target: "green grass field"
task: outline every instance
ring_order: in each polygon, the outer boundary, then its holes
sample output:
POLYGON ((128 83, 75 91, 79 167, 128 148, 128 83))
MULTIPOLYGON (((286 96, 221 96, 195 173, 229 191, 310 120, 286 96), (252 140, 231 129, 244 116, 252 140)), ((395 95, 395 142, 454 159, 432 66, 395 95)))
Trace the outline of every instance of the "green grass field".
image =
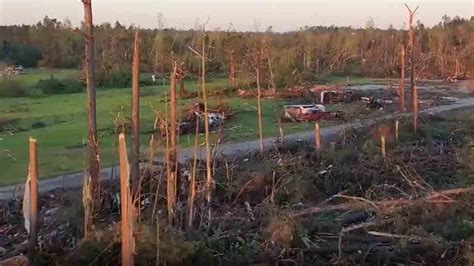
POLYGON ((62 79, 74 77, 80 74, 80 70, 70 69, 26 69, 24 74, 17 76, 13 77, 18 80, 23 84, 29 87, 35 87, 39 80, 44 79, 48 79, 52 76, 57 79, 62 79))
MULTIPOLYGON (((86 136, 86 98, 84 93, 77 94, 55 95, 39 98, 2 98, 0 105, 0 123, 12 123, 16 133, 6 133, 12 131, 6 130, 0 133, 0 167, 3 171, 0 175, 0 185, 12 184, 25 179, 27 170, 27 148, 29 135, 38 140, 39 171, 41 179, 60 174, 81 171, 84 167, 84 163, 86 136)), ((99 89, 97 93, 97 118, 100 143, 102 166, 110 165, 117 160, 116 149, 116 136, 114 132, 116 118, 126 119, 130 112, 131 90, 126 88, 118 89, 99 89)), ((223 135, 223 142, 236 142, 258 138, 256 106, 256 100, 233 97, 224 99, 214 98, 210 100, 210 105, 216 105, 220 103, 228 103, 236 114, 236 118, 226 123, 223 135)), ((153 109, 163 112, 164 108, 163 92, 169 87, 157 86, 141 87, 142 93, 140 100, 141 135, 142 151, 145 156, 153 127, 155 116, 153 109)), ((281 110, 281 106, 286 102, 271 100, 263 100, 263 127, 265 137, 276 136, 279 132, 275 121, 281 110)), ((285 134, 313 129, 313 124, 306 124, 284 123, 285 134)), ((31 74, 18 76, 26 82, 33 83, 42 78, 46 78, 51 74, 46 71, 35 71, 31 74)), ((224 78, 216 78, 209 81, 206 86, 210 89, 226 86, 228 81, 224 78)), ((195 137, 191 135, 182 135, 180 140, 181 147, 191 147, 195 137)), ((356 104, 328 106, 333 110, 344 110, 350 114, 352 108, 357 108, 356 104)), ((51 73, 58 78, 76 74, 74 70, 60 70, 51 73)), ((188 108, 194 99, 178 101, 179 108, 188 108)), ((195 82, 188 81, 184 84, 188 90, 196 90, 197 86, 195 82)), ((360 78, 359 83, 368 82, 360 78)), ((340 82, 336 78, 333 82, 340 82)))

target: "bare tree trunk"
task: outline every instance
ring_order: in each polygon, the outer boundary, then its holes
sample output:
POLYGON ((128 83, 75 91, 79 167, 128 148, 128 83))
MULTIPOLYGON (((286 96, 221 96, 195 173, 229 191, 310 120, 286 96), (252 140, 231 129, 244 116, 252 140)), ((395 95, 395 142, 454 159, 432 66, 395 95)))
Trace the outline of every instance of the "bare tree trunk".
POLYGON ((30 198, 29 196, 30 204, 30 210, 29 214, 30 222, 30 229, 29 242, 30 248, 32 251, 35 247, 37 242, 37 225, 38 219, 37 221, 38 207, 38 192, 37 181, 38 175, 37 164, 38 166, 37 159, 37 144, 36 140, 30 137, 29 142, 29 164, 28 168, 30 183, 29 181, 30 191, 30 198))
POLYGON ((133 233, 133 206, 131 197, 130 192, 130 185, 129 187, 130 179, 129 164, 127 156, 127 152, 124 133, 119 134, 119 151, 120 173, 120 182, 121 216, 121 228, 122 266, 130 266, 134 265, 133 246, 134 246, 133 233))
POLYGON ((320 127, 319 123, 316 123, 315 126, 314 136, 315 140, 315 147, 317 154, 318 158, 320 156, 321 146, 320 128, 320 127))
POLYGON ((231 87, 235 87, 237 86, 236 77, 235 60, 234 56, 234 52, 233 49, 230 53, 229 70, 229 83, 231 87))
POLYGON ((400 81, 399 86, 400 112, 404 112, 405 108, 405 50, 403 46, 404 45, 400 45, 400 81))
POLYGON ((192 228, 193 223, 194 219, 194 205, 196 193, 196 185, 197 165, 197 161, 199 142, 199 115, 196 120, 195 135, 194 150, 194 154, 191 177, 191 181, 189 185, 188 207, 188 230, 192 228))
POLYGON ((260 155, 264 156, 263 155, 264 148, 263 143, 263 132, 262 119, 261 100, 261 96, 260 77, 260 69, 257 65, 256 71, 257 89, 257 109, 258 117, 259 135, 260 155))
POLYGON ((381 154, 382 158, 384 158, 385 160, 386 154, 385 138, 385 135, 382 133, 380 137, 381 145, 381 154))
POLYGON ((135 40, 133 61, 132 72, 133 76, 132 85, 132 100, 131 107, 132 111, 131 118, 131 137, 132 141, 131 162, 131 172, 132 190, 132 194, 136 194, 139 186, 140 178, 140 167, 139 163, 140 149, 139 137, 140 139, 139 126, 139 97, 140 99, 139 90, 139 75, 140 53, 140 39, 138 31, 135 36, 135 40))
MULTIPOLYGON (((213 179, 212 176, 212 164, 209 135, 208 107, 206 88, 205 74, 206 70, 206 63, 205 65, 206 55, 205 49, 206 43, 206 35, 204 25, 203 28, 203 35, 201 61, 201 75, 202 95, 204 103, 204 115, 205 135, 206 157, 206 198, 209 205, 211 200, 213 179)), ((209 223, 211 218, 210 216, 209 216, 209 223)), ((210 215, 210 208, 209 210, 209 215, 210 215)))
POLYGON ((167 161, 167 178, 168 176, 167 184, 168 210, 168 214, 169 222, 172 223, 175 219, 175 211, 177 196, 177 179, 176 172, 177 164, 176 166, 177 144, 177 131, 176 98, 176 90, 177 66, 176 61, 173 65, 173 71, 171 75, 170 94, 170 125, 169 134, 170 138, 169 143, 170 143, 168 152, 167 161))
POLYGON ((94 54, 94 39, 93 28, 92 5, 91 0, 82 0, 84 8, 84 15, 86 31, 85 50, 85 63, 87 87, 88 117, 88 128, 89 172, 91 179, 92 191, 92 195, 94 202, 98 201, 100 194, 99 182, 100 164, 99 166, 100 158, 98 144, 97 134, 96 111, 96 94, 94 84, 94 73, 95 69, 94 54))
POLYGON ((270 52, 269 51, 269 46, 265 43, 267 42, 263 42, 262 46, 263 52, 267 60, 267 62, 269 73, 269 78, 272 92, 275 98, 277 97, 276 86, 274 79, 274 76, 272 68, 270 52))
POLYGON ((413 127, 416 134, 418 127, 418 99, 416 86, 415 81, 415 73, 414 50, 414 40, 413 19, 415 14, 419 7, 412 11, 405 3, 406 8, 408 9, 409 15, 409 30, 408 34, 409 38, 410 58, 410 63, 411 67, 410 72, 410 83, 412 100, 413 122, 413 127))
POLYGON ((180 97, 186 97, 187 93, 186 89, 185 88, 184 81, 184 77, 180 77, 179 80, 179 93, 180 97))
POLYGON ((398 116, 395 122, 395 137, 397 144, 399 141, 399 119, 398 116))

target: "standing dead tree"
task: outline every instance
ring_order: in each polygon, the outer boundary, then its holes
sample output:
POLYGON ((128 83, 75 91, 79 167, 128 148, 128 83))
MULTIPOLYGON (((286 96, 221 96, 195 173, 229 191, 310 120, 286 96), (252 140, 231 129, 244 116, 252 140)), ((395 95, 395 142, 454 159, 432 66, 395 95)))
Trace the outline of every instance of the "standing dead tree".
MULTIPOLYGON (((264 39, 262 42, 262 52, 267 62, 268 72, 268 78, 270 86, 271 91, 275 101, 274 102, 275 106, 278 106, 277 101, 278 101, 278 97, 276 89, 275 77, 273 71, 272 62, 272 58, 270 52, 270 46, 264 39)), ((282 128, 282 125, 281 118, 278 112, 275 112, 279 134, 279 140, 282 144, 284 140, 283 126, 282 128)), ((261 148, 263 145, 263 143, 261 143, 261 148)))
MULTIPOLYGON (((206 69, 206 32, 205 27, 206 23, 202 26, 203 36, 202 43, 201 66, 201 78, 202 94, 204 105, 204 115, 205 135, 206 157, 206 198, 209 205, 211 199, 213 178, 212 177, 212 162, 210 144, 209 134, 210 128, 209 130, 208 111, 208 105, 206 87, 206 81, 205 77, 206 69)), ((209 221, 211 220, 210 209, 209 210, 209 221)))
POLYGON ((400 73, 399 92, 399 104, 400 112, 404 112, 405 108, 405 49, 403 45, 400 45, 400 73))
POLYGON ((119 136, 119 151, 120 173, 120 188, 121 210, 121 235, 122 257, 122 266, 130 266, 134 265, 134 248, 133 225, 133 207, 131 195, 130 190, 130 179, 129 164, 127 156, 127 150, 125 141, 125 137, 122 132, 119 136))
POLYGON ((25 227, 29 234, 29 247, 31 251, 36 247, 37 239, 37 228, 38 200, 38 193, 37 180, 38 176, 37 163, 37 144, 36 140, 30 137, 29 142, 29 153, 28 176, 27 181, 25 185, 25 191, 23 201, 23 213, 25 220, 25 227))
POLYGON ((416 86, 415 81, 415 73, 414 46, 415 45, 414 40, 415 36, 414 35, 413 23, 413 19, 418 9, 418 5, 413 11, 406 3, 405 5, 408 11, 409 19, 409 28, 408 35, 409 41, 408 43, 410 51, 409 58, 410 56, 410 78, 411 98, 412 102, 413 122, 413 127, 415 132, 417 132, 418 126, 418 98, 416 86))
POLYGON ((176 85, 177 81, 178 71, 177 63, 175 61, 173 64, 173 71, 170 78, 170 118, 169 125, 170 123, 169 132, 169 147, 167 150, 167 197, 168 217, 170 224, 174 222, 176 217, 176 205, 178 193, 177 170, 177 135, 178 131, 177 124, 177 116, 176 103, 177 99, 176 94, 176 85))
POLYGON ((228 53, 230 54, 229 65, 229 85, 232 87, 236 87, 237 85, 236 67, 235 64, 234 50, 232 50, 228 53))
POLYGON ((209 207, 208 212, 208 218, 210 224, 211 218, 211 213, 210 204, 212 196, 213 181, 212 172, 212 160, 209 135, 210 131, 209 125, 208 104, 206 86, 206 81, 205 77, 206 69, 206 34, 205 25, 209 22, 209 17, 206 22, 202 26, 202 36, 203 34, 202 43, 202 52, 200 53, 189 47, 188 48, 201 59, 201 81, 202 95, 204 107, 204 116, 205 136, 206 158, 206 199, 209 207))
POLYGON ((259 137, 260 155, 263 155, 264 148, 263 141, 263 135, 262 116, 261 101, 262 97, 261 84, 261 79, 262 57, 264 40, 256 41, 254 49, 249 49, 247 55, 250 66, 253 71, 255 71, 255 77, 257 88, 257 105, 258 127, 259 137))
POLYGON ((380 139, 381 155, 384 160, 386 157, 386 149, 385 134, 383 133, 381 134, 380 135, 380 139))
MULTIPOLYGON (((202 92, 202 96, 204 108, 204 117, 205 141, 206 163, 206 172, 205 195, 206 193, 208 224, 210 225, 212 219, 212 215, 210 203, 212 198, 213 185, 214 183, 213 177, 212 156, 209 137, 210 133, 209 120, 209 115, 207 95, 205 73, 206 75, 206 60, 208 60, 206 56, 206 42, 207 36, 205 27, 209 20, 209 17, 206 22, 202 26, 202 48, 201 53, 198 52, 191 47, 187 47, 201 59, 200 79, 202 92)), ((196 174, 195 170, 193 174, 195 179, 196 174)), ((197 151, 195 155, 195 159, 196 161, 197 151)))
POLYGON ((99 151, 97 135, 96 110, 96 95, 94 83, 94 73, 95 69, 94 54, 94 37, 93 28, 92 5, 91 0, 82 0, 84 11, 84 16, 86 32, 85 37, 85 64, 87 88, 88 116, 88 148, 89 174, 91 179, 92 195, 93 201, 97 202, 100 195, 99 190, 100 156, 99 151))
POLYGON ((273 94, 276 99, 277 97, 276 87, 275 80, 272 65, 271 59, 272 59, 270 52, 270 45, 264 40, 262 40, 262 53, 265 58, 267 62, 268 70, 268 78, 272 93, 273 94))
POLYGON ((188 196, 188 223, 187 225, 188 229, 191 229, 193 224, 194 218, 194 206, 196 194, 196 180, 198 161, 197 163, 198 158, 199 138, 199 116, 197 116, 196 120, 194 145, 193 160, 192 168, 191 179, 189 183, 188 196))
POLYGON ((320 123, 315 123, 314 137, 315 141, 315 147, 317 154, 318 158, 320 156, 321 146, 320 126, 319 124, 320 123))
POLYGON ((140 53, 140 39, 139 34, 137 31, 135 35, 134 51, 132 69, 132 86, 131 119, 131 140, 132 138, 131 166, 132 193, 137 193, 138 188, 140 180, 140 171, 139 158, 140 154, 139 131, 139 97, 140 99, 139 90, 139 75, 140 53))

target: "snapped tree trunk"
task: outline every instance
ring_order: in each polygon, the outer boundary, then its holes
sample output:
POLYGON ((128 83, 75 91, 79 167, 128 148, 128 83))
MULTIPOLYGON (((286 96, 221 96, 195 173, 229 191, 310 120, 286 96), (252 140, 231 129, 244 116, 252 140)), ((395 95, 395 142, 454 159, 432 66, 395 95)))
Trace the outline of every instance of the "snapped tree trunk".
MULTIPOLYGON (((206 58, 205 45, 206 47, 206 36, 205 29, 203 26, 203 39, 202 43, 201 66, 201 75, 202 94, 204 105, 204 115, 205 135, 206 157, 206 198, 209 205, 211 200, 213 179, 212 176, 212 162, 210 146, 209 133, 210 132, 209 125, 208 106, 206 88, 206 82, 205 78, 206 66, 205 62, 206 58)), ((210 208, 209 213, 210 215, 210 208)))
POLYGON ((177 66, 176 61, 173 65, 173 71, 171 75, 170 92, 170 112, 169 147, 167 151, 168 155, 166 156, 167 160, 167 186, 168 208, 168 214, 169 222, 171 223, 175 220, 176 212, 177 191, 178 186, 177 181, 177 166, 176 162, 177 156, 177 136, 178 128, 177 130, 176 99, 176 93, 177 71, 177 66))
POLYGON ((405 4, 406 8, 408 9, 409 17, 409 30, 408 35, 409 39, 410 57, 410 67, 411 65, 410 74, 410 78, 411 98, 412 102, 413 122, 413 128, 416 134, 418 127, 418 99, 416 86, 415 81, 415 72, 414 49, 414 36, 413 23, 413 19, 418 7, 414 10, 412 10, 405 4))
POLYGON ((129 187, 130 179, 129 164, 127 156, 127 150, 125 141, 125 137, 122 132, 119 136, 119 152, 120 174, 120 188, 121 210, 121 244, 122 266, 130 266, 134 265, 134 255, 133 220, 133 206, 130 191, 130 185, 129 187))
POLYGON ((234 52, 233 49, 230 53, 229 70, 229 84, 231 87, 235 87, 237 86, 236 77, 235 60, 234 56, 234 52))
POLYGON ((404 112, 405 108, 405 50, 403 46, 404 45, 400 45, 400 73, 399 92, 399 96, 400 112, 404 112))
POLYGON ((137 192, 140 180, 140 173, 139 158, 140 154, 139 131, 139 97, 140 99, 139 90, 139 75, 140 53, 140 39, 138 31, 135 36, 135 40, 133 60, 132 71, 132 98, 131 107, 132 111, 131 118, 131 137, 132 141, 131 162, 131 172, 132 190, 132 194, 138 193, 137 192))
POLYGON ((95 69, 94 54, 94 39, 93 28, 92 5, 91 0, 82 0, 84 11, 84 16, 86 32, 85 45, 85 65, 87 88, 88 124, 88 171, 91 178, 92 196, 95 203, 99 197, 99 186, 100 158, 98 146, 96 115, 96 95, 94 83, 94 73, 95 69))
POLYGON ((37 241, 37 224, 38 218, 37 220, 38 208, 38 190, 37 181, 38 177, 37 160, 37 140, 30 137, 29 142, 29 164, 28 168, 29 176, 29 183, 30 189, 29 187, 30 196, 29 194, 30 207, 29 211, 30 227, 30 233, 29 237, 30 237, 29 241, 30 249, 34 249, 36 245, 37 241))
POLYGON ((259 135, 260 155, 263 155, 264 148, 263 143, 263 136, 262 119, 261 100, 261 96, 260 77, 260 69, 258 66, 256 69, 257 90, 257 109, 258 117, 259 135))

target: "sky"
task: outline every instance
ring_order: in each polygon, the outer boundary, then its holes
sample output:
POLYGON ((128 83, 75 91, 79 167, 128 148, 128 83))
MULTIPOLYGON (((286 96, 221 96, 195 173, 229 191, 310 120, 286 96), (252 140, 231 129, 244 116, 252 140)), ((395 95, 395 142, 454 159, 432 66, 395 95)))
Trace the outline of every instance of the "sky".
MULTIPOLYGON (((445 14, 452 17, 457 15, 466 18, 474 16, 474 0, 319 0, 172 0, 92 0, 93 6, 94 23, 114 22, 118 20, 121 24, 126 25, 134 24, 146 28, 158 28, 160 13, 165 27, 173 27, 179 29, 196 28, 196 25, 204 23, 209 18, 206 28, 210 30, 217 29, 226 30, 231 29, 241 31, 263 31, 272 26, 273 31, 280 32, 298 29, 303 26, 324 25, 351 26, 356 28, 365 27, 367 21, 372 20, 377 28, 386 28, 391 24, 397 28, 402 28, 405 24, 407 13, 404 3, 412 7, 420 6, 416 20, 420 20, 425 26, 431 26, 437 24, 445 14)), ((0 0, 0 25, 23 24, 34 24, 47 15, 62 21, 67 17, 76 27, 83 18, 83 12, 81 0, 0 0)))

